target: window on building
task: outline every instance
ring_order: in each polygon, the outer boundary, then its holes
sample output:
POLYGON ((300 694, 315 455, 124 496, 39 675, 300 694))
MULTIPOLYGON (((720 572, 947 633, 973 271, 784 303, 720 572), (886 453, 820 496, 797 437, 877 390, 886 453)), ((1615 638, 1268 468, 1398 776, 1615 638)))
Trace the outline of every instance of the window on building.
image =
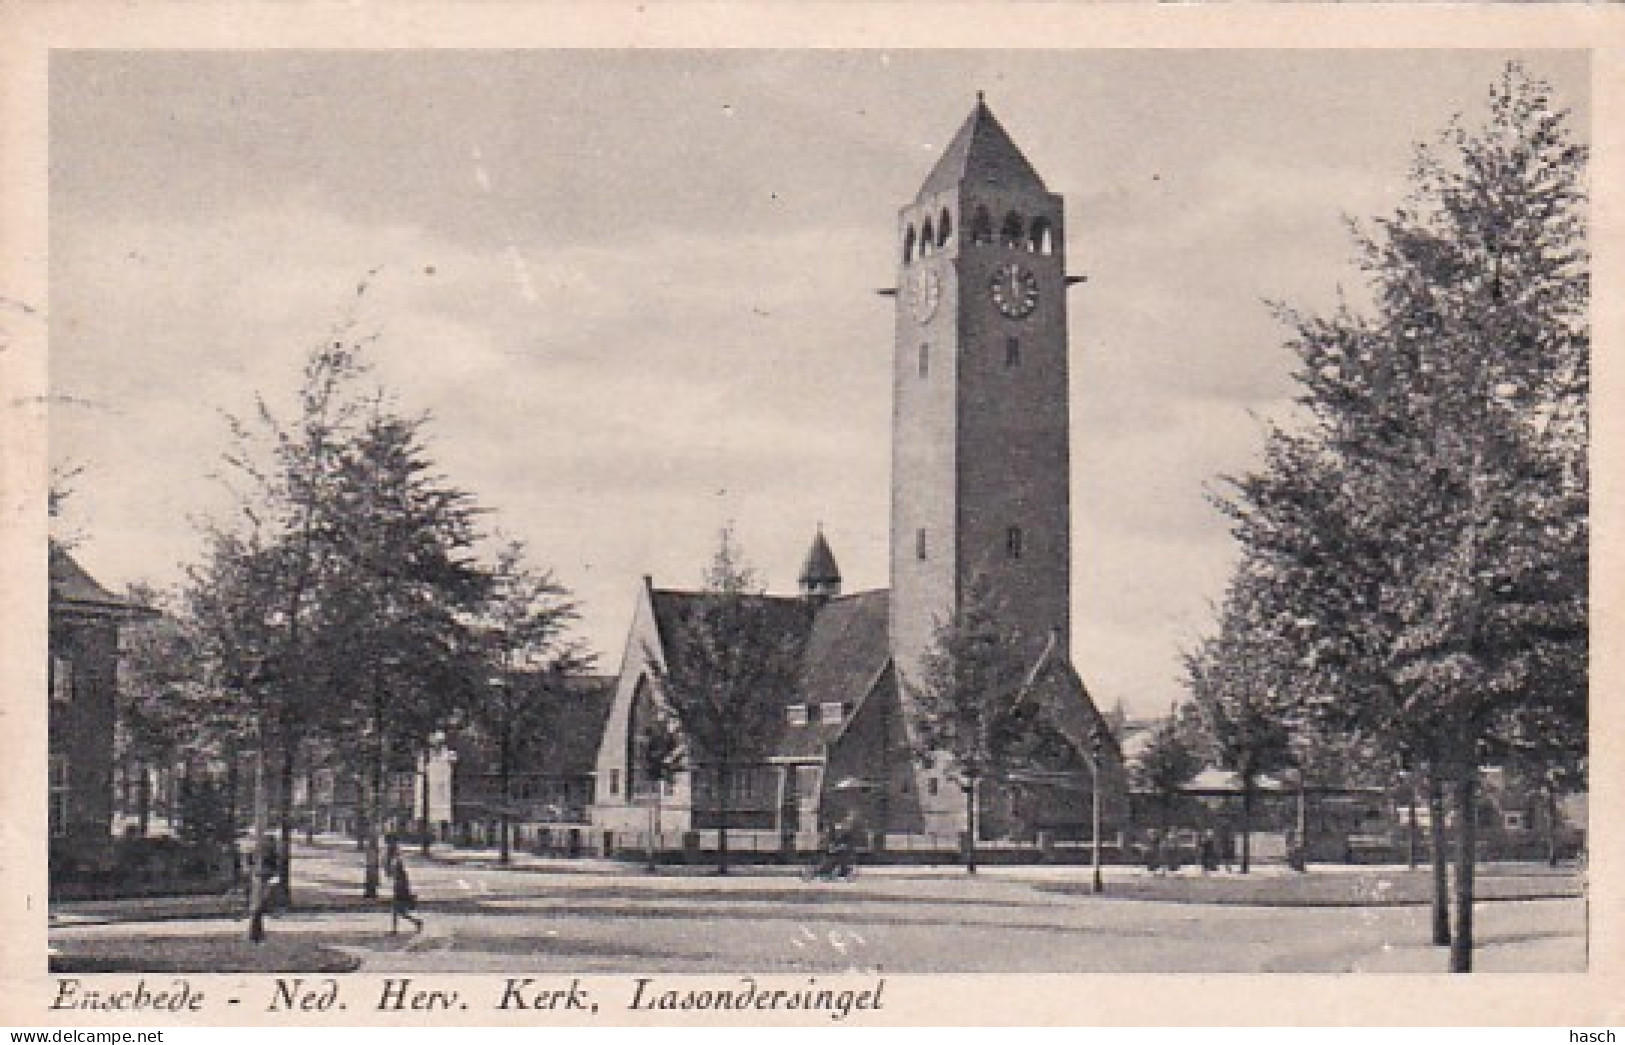
POLYGON ((838 724, 843 721, 845 706, 839 702, 826 702, 821 705, 820 720, 828 724, 838 724))
POLYGON ((60 655, 53 654, 51 658, 51 677, 50 682, 51 698, 55 703, 72 703, 74 692, 74 673, 72 661, 60 655))
POLYGON ((938 778, 932 777, 927 778, 927 791, 929 796, 937 796, 939 792, 939 788, 940 782, 938 778))
POLYGON ((70 794, 68 761, 65 755, 49 755, 49 829, 51 837, 60 837, 66 835, 69 821, 69 800, 70 794))
POLYGON ((929 375, 929 344, 922 344, 919 346, 918 359, 918 374, 920 378, 927 378, 929 375))
POLYGON ((916 558, 924 561, 927 557, 927 538, 925 528, 919 528, 916 533, 916 558))
POLYGON ((806 707, 806 714, 808 722, 814 724, 818 724, 821 720, 820 706, 816 704, 808 704, 806 707))
POLYGON ((1006 538, 1006 551, 1009 558, 1016 559, 1022 557, 1023 547, 1023 533, 1020 527, 1012 526, 1007 529, 1006 538))
POLYGON ((620 792, 620 770, 611 768, 609 780, 609 793, 617 796, 620 792))
POLYGON ((1005 353, 1005 364, 1007 368, 1014 368, 1020 366, 1021 354, 1021 347, 1019 338, 1011 337, 1006 340, 1005 353))
POLYGON ((808 721, 808 707, 804 704, 793 704, 786 707, 786 716, 788 724, 796 726, 806 725, 808 721))

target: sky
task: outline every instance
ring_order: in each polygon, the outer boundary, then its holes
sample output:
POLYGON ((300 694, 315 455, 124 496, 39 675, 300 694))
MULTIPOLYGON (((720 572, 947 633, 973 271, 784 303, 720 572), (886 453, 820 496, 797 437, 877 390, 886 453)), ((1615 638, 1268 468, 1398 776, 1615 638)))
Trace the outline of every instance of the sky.
MULTIPOLYGON (((1158 715, 1180 696, 1180 657, 1208 628, 1236 550, 1207 495, 1258 460, 1265 419, 1290 415, 1292 358, 1269 301, 1320 311, 1361 295, 1346 218, 1382 215, 1402 202, 1414 143, 1434 139, 1455 112, 1478 113, 1509 53, 1482 51, 580 51, 498 52, 56 52, 51 61, 50 204, 51 460, 81 468, 63 524, 80 538, 78 556, 104 584, 175 583, 200 552, 199 523, 232 511, 220 475, 229 415, 248 415, 256 393, 287 410, 306 353, 347 317, 367 336, 374 375, 408 411, 430 413, 430 444, 444 474, 490 509, 487 526, 524 542, 580 599, 583 636, 616 671, 641 576, 670 587, 695 587, 726 523, 775 591, 792 591, 807 544, 821 523, 851 592, 887 586, 892 301, 874 292, 897 283, 896 219, 973 105, 978 90, 1066 208, 1068 271, 1089 278, 1070 292, 1073 522, 1073 657, 1098 704, 1158 715)), ((1586 125, 1588 68, 1583 53, 1539 52, 1520 57, 1586 125)))

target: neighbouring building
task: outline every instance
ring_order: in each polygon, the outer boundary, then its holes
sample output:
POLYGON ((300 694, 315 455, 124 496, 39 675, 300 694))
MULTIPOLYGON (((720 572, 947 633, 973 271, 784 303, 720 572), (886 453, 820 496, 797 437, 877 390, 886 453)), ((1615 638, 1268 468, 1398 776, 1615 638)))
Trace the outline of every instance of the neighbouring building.
MULTIPOLYGON (((1044 769, 990 788, 980 798, 985 836, 1014 837, 1040 832, 1087 837, 1094 789, 1099 788, 1108 824, 1119 823, 1125 808, 1125 778, 1115 738, 1086 691, 1070 659, 1070 514, 1068 338, 1063 207, 981 99, 899 218, 893 384, 890 589, 843 595, 833 555, 820 531, 801 572, 799 596, 761 596, 800 649, 800 672, 791 691, 763 696, 783 707, 763 761, 735 775, 730 826, 803 832, 853 806, 881 833, 955 838, 965 827, 965 796, 945 775, 912 756, 911 696, 938 619, 953 615, 974 576, 985 583, 1025 642, 1030 698, 1042 702, 1051 743, 1044 769)), ((597 766, 594 822, 611 830, 646 830, 658 813, 664 831, 707 827, 706 773, 685 773, 659 795, 637 775, 639 725, 661 701, 653 660, 683 656, 686 618, 707 594, 658 588, 646 578, 637 603, 597 766)))
MULTIPOLYGON (((515 672, 513 684, 522 700, 530 705, 524 717, 524 735, 516 739, 504 798, 502 769, 495 740, 474 730, 461 731, 429 758, 428 787, 431 820, 439 836, 469 844, 495 844, 504 809, 513 826, 516 845, 552 844, 551 832, 588 824, 596 759, 611 701, 613 678, 590 675, 569 677, 560 691, 551 690, 537 674, 515 672)), ((421 816, 421 797, 415 811, 421 816)))
POLYGON ((111 868, 113 856, 114 740, 118 709, 119 635, 121 624, 151 612, 107 590, 88 574, 67 550, 52 543, 49 551, 48 784, 49 861, 51 881, 104 873, 111 868))

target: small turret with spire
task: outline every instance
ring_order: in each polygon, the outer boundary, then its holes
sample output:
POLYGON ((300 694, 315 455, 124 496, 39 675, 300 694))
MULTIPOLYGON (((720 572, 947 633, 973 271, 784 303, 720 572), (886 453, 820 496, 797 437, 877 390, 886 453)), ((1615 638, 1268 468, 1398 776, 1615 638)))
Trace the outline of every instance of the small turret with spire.
POLYGON ((832 552, 825 538, 820 524, 804 562, 799 579, 800 590, 803 598, 811 602, 821 603, 840 595, 842 578, 832 552))

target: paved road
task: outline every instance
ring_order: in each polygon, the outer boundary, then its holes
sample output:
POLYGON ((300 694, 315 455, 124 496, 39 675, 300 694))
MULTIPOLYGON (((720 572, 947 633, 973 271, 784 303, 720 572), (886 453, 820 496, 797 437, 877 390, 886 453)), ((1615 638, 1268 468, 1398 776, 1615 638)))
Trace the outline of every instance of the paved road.
MULTIPOLYGON (((429 926, 421 936, 389 936, 387 911, 346 907, 285 916, 272 922, 272 932, 310 934, 360 955, 364 972, 827 972, 882 969, 891 973, 996 972, 1434 971, 1444 969, 1444 952, 1428 945, 1426 907, 1262 908, 1113 899, 1046 891, 1044 879, 1079 879, 1087 868, 989 869, 970 881, 959 871, 889 868, 848 883, 807 883, 788 875, 718 877, 649 875, 601 864, 531 865, 507 870, 472 862, 426 862, 413 855, 408 860, 429 926)), ((1478 968, 1485 971, 1580 971, 1586 967, 1583 902, 1568 899, 1485 903, 1478 908, 1478 968)), ((353 849, 301 850, 300 896, 335 901, 355 894, 361 866, 353 849)), ((240 931, 241 923, 221 918, 136 924, 64 924, 52 933, 58 939, 101 934, 197 934, 240 931)))

